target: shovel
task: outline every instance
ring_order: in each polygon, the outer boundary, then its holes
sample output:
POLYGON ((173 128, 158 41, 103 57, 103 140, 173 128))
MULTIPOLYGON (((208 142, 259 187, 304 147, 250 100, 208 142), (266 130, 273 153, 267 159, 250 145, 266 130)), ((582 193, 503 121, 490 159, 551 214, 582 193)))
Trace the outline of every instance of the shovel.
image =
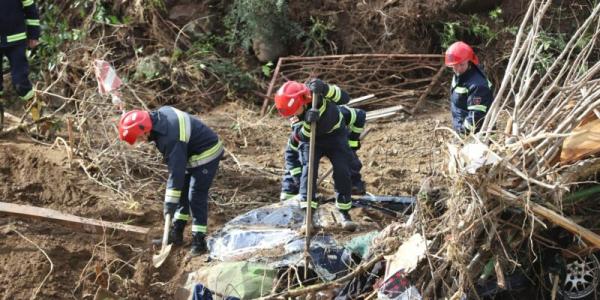
POLYGON ((161 266, 164 262, 168 256, 171 250, 172 245, 171 244, 167 245, 168 241, 168 236, 170 227, 171 219, 171 215, 166 213, 165 218, 165 222, 163 235, 160 253, 156 255, 153 255, 153 259, 152 257, 154 267, 157 268, 161 266))

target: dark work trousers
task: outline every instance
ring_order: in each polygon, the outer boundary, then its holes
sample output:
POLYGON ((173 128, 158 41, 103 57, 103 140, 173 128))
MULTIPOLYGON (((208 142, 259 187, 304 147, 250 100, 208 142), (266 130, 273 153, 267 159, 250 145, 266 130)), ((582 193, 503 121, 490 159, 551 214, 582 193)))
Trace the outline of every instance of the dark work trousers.
MULTIPOLYGON (((26 55, 26 42, 19 43, 6 47, 0 47, 0 73, 3 69, 3 57, 6 56, 9 62, 12 81, 14 87, 17 93, 22 99, 27 100, 33 97, 32 86, 28 78, 29 72, 29 66, 26 55)), ((2 76, 0 76, 0 95, 2 94, 3 88, 2 76)))
POLYGON ((351 182, 353 187, 363 187, 364 184, 362 180, 361 174, 362 164, 358 156, 357 155, 356 151, 352 151, 352 158, 350 162, 350 168, 351 182))
POLYGON ((207 233, 208 205, 208 197, 209 189, 218 170, 219 164, 222 154, 219 157, 206 164, 187 170, 185 181, 177 211, 176 210, 174 221, 185 224, 190 217, 190 210, 191 208, 192 226, 192 233, 198 232, 203 233, 207 233))
MULTIPOLYGON (((333 176, 336 193, 336 206, 341 210, 349 210, 351 207, 351 187, 350 164, 353 154, 348 144, 348 135, 346 127, 342 125, 335 133, 322 136, 316 139, 315 144, 314 179, 313 177, 314 192, 316 192, 316 186, 319 162, 323 156, 327 157, 331 162, 333 169, 333 176)), ((302 142, 299 147, 300 160, 303 165, 300 183, 300 195, 305 202, 307 198, 309 156, 309 150, 310 146, 308 142, 302 142)), ((310 206, 316 207, 317 203, 315 200, 310 206)))

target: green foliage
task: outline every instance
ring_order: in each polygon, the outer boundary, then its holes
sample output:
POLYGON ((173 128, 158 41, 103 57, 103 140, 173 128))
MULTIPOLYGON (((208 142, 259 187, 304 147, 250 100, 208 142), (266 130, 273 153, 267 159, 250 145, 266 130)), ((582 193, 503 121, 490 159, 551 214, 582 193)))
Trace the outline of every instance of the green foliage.
POLYGON ((322 21, 321 19, 310 16, 311 24, 312 24, 307 32, 301 31, 297 38, 304 39, 303 46, 304 44, 305 53, 308 55, 322 55, 326 53, 324 46, 328 43, 328 34, 333 31, 335 27, 332 21, 322 21))
MULTIPOLYGON (((458 40, 471 39, 478 39, 482 43, 487 45, 492 41, 497 38, 499 34, 510 29, 511 28, 506 28, 500 31, 495 31, 491 29, 490 22, 487 22, 476 15, 471 15, 467 22, 460 21, 448 22, 443 22, 443 30, 440 35, 441 43, 442 48, 446 49, 449 45, 458 40)), ((501 17, 502 15, 502 9, 499 7, 489 12, 489 17, 493 24, 500 25, 503 21, 501 17)))
POLYGON ((225 58, 210 58, 197 63, 198 67, 214 75, 220 79, 221 83, 225 85, 229 94, 233 94, 236 92, 246 92, 255 89, 255 79, 251 74, 240 69, 231 59, 225 58))
POLYGON ((263 75, 268 78, 271 77, 272 74, 274 70, 273 71, 273 66, 274 66, 273 62, 269 61, 268 63, 264 64, 261 68, 263 75))
POLYGON ((538 59, 535 65, 534 65, 537 70, 541 72, 545 72, 553 63, 558 55, 559 55, 566 45, 567 42, 565 34, 561 33, 553 33, 541 31, 538 36, 537 40, 539 44, 539 51, 540 51, 538 59))
POLYGON ((253 39, 260 37, 266 40, 272 40, 279 39, 285 43, 289 38, 293 37, 296 26, 289 18, 287 4, 286 0, 234 0, 230 11, 225 19, 225 25, 227 29, 227 41, 230 52, 239 45, 244 49, 250 49, 253 39))

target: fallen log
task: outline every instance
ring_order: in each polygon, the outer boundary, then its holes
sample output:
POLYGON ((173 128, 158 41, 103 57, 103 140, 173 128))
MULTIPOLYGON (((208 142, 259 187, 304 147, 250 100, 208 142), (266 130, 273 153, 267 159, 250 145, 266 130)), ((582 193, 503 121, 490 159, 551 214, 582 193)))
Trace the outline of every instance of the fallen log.
POLYGON ((2 214, 30 219, 33 218, 56 223, 66 226, 75 230, 96 234, 103 233, 121 232, 139 240, 146 240, 149 230, 148 228, 141 227, 93 219, 81 217, 61 212, 51 209, 39 207, 2 202, 0 202, 0 214, 2 214))

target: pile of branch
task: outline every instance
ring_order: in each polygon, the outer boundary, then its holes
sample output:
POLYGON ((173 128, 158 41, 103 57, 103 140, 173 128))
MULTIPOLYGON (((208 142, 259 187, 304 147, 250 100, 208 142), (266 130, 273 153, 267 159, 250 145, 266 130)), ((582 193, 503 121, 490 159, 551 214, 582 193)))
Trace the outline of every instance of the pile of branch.
POLYGON ((557 283, 555 288, 544 284, 549 274, 533 271, 548 250, 565 248, 552 235, 548 235, 551 229, 559 229, 570 234, 578 249, 589 247, 600 248, 600 237, 585 227, 596 225, 593 220, 582 218, 586 216, 586 207, 563 203, 563 199, 582 179, 572 174, 589 174, 587 159, 573 164, 561 163, 559 158, 564 139, 587 117, 594 116, 594 112, 600 105, 600 64, 599 60, 600 4, 594 7, 547 70, 541 71, 540 67, 544 48, 540 34, 544 29, 544 19, 553 1, 531 1, 517 35, 504 78, 480 133, 460 140, 460 146, 449 142, 449 171, 442 187, 447 190, 447 196, 435 203, 421 201, 419 218, 414 230, 418 232, 424 231, 431 242, 426 264, 423 264, 414 283, 426 297, 476 298, 477 285, 491 279, 501 288, 506 287, 505 277, 516 269, 520 269, 531 275, 544 292, 556 294, 564 282, 557 283), (473 145, 482 150, 487 162, 475 169, 473 145))
MULTIPOLYGON (((213 107, 215 99, 227 93, 227 87, 220 83, 220 79, 209 71, 204 70, 197 64, 181 59, 174 59, 174 53, 190 47, 193 42, 175 24, 163 18, 163 13, 149 4, 134 2, 115 4, 112 13, 124 20, 129 20, 127 25, 110 24, 93 17, 101 10, 108 9, 103 5, 92 1, 93 5, 58 0, 50 6, 62 12, 61 17, 64 22, 78 25, 85 34, 76 40, 67 40, 56 46, 57 56, 39 56, 42 79, 36 83, 37 100, 45 103, 45 113, 43 118, 35 122, 28 121, 26 112, 19 123, 0 134, 0 138, 18 130, 27 130, 37 123, 42 128, 51 127, 57 129, 55 145, 64 146, 70 157, 78 157, 73 162, 84 170, 91 179, 115 192, 119 199, 131 200, 133 195, 158 179, 166 176, 166 171, 158 154, 149 147, 132 150, 118 142, 116 126, 121 112, 114 107, 109 99, 99 95, 93 67, 94 59, 102 59, 110 62, 124 82, 121 91, 127 109, 138 108, 152 108, 163 105, 176 103, 179 108, 191 111, 197 111, 213 107), (135 76, 139 64, 146 58, 155 56, 162 69, 153 79, 135 76), (149 178, 140 183, 138 178, 149 178), (57 60, 55 64, 51 63, 53 59, 57 60)), ((62 32, 51 32, 62 29, 55 27, 49 19, 48 35, 64 36, 62 32)))
POLYGON ((428 95, 431 91, 431 86, 437 86, 443 66, 443 56, 439 55, 397 54, 351 54, 308 57, 284 57, 279 59, 267 92, 267 97, 263 104, 263 113, 267 110, 268 100, 283 83, 288 80, 305 81, 314 77, 321 78, 329 83, 336 84, 349 93, 353 98, 371 94, 375 94, 374 98, 360 104, 373 108, 378 108, 401 105, 412 110, 417 104, 422 95, 428 95))
MULTIPOLYGON (((457 136, 450 128, 437 128, 440 133, 451 132, 448 147, 447 171, 426 182, 419 196, 412 223, 383 230, 392 232, 393 244, 387 238, 375 244, 374 256, 392 253, 391 244, 395 247, 412 234, 422 234, 428 241, 426 257, 409 276, 409 284, 414 286, 425 299, 477 299, 482 297, 482 287, 494 285, 500 290, 510 287, 509 277, 517 273, 525 273, 531 285, 538 288, 538 296, 545 294, 555 298, 565 283, 559 272, 546 270, 547 257, 556 258, 557 254, 565 260, 584 259, 594 249, 600 248, 600 236, 589 229, 598 226, 597 217, 588 214, 598 209, 594 201, 575 203, 563 201, 587 178, 581 178, 598 171, 598 159, 586 158, 573 163, 560 161, 560 152, 564 141, 581 122, 590 118, 600 118, 595 113, 600 105, 600 55, 598 38, 600 34, 600 3, 593 7, 563 49, 558 52, 551 66, 543 71, 540 67, 544 48, 540 34, 544 29, 544 21, 552 0, 532 1, 520 27, 504 78, 480 133, 466 137, 457 136), (436 185, 436 193, 431 193, 431 183, 436 185)), ((362 270, 369 261, 361 265, 357 270, 362 270)), ((585 271, 591 266, 584 264, 585 271)))

